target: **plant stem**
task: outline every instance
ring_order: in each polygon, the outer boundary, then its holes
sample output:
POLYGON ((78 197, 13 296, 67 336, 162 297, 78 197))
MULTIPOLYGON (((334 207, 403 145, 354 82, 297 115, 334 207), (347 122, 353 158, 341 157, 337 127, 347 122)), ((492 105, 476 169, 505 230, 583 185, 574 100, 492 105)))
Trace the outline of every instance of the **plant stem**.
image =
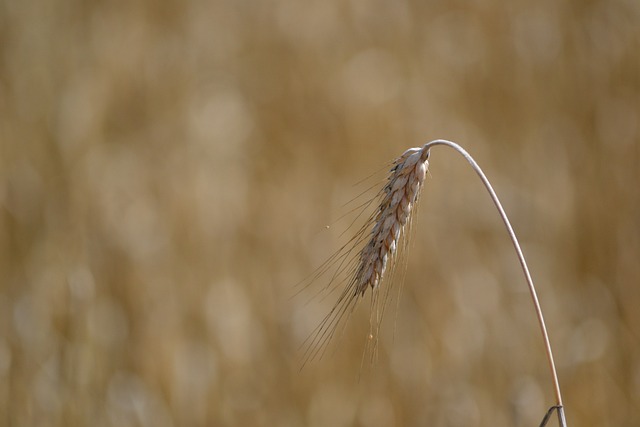
POLYGON ((504 210, 498 198, 489 181, 482 170, 471 156, 459 145, 451 141, 439 139, 429 142, 422 147, 429 152, 431 147, 439 145, 447 146, 454 149, 466 159, 470 164, 482 181, 499 213, 506 227, 517 254, 529 288, 530 293, 543 337, 546 353, 552 377, 554 388, 559 422, 561 427, 566 427, 566 423, 563 406, 561 393, 550 342, 542 312, 533 281, 531 276, 524 256, 512 227, 504 210))

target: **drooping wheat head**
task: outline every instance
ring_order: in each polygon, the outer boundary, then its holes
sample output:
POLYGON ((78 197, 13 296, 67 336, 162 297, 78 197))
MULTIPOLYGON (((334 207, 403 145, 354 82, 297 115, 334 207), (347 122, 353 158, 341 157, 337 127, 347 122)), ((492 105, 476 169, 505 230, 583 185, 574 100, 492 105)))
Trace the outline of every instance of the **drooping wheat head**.
POLYGON ((375 215, 375 219, 370 239, 359 255, 359 261, 354 280, 355 293, 364 295, 368 287, 375 289, 379 286, 389 262, 393 262, 402 232, 409 219, 426 176, 429 152, 420 148, 413 148, 408 150, 394 162, 388 181, 383 190, 383 196, 375 215))
MULTIPOLYGON (((368 208, 375 200, 379 200, 378 207, 354 236, 324 264, 317 270, 311 281, 315 280, 331 268, 335 268, 327 287, 336 282, 343 286, 337 302, 305 343, 304 363, 324 353, 327 344, 343 322, 352 312, 360 298, 371 288, 372 292, 371 332, 370 339, 376 332, 382 317, 382 312, 387 298, 383 298, 381 308, 378 296, 386 271, 392 267, 397 257, 399 248, 408 226, 426 176, 428 165, 429 150, 423 147, 408 149, 392 163, 386 183, 378 196, 364 205, 363 209, 368 208), (346 279, 337 279, 342 274, 346 275, 346 279)), ((385 295, 389 296, 387 288, 385 295)))

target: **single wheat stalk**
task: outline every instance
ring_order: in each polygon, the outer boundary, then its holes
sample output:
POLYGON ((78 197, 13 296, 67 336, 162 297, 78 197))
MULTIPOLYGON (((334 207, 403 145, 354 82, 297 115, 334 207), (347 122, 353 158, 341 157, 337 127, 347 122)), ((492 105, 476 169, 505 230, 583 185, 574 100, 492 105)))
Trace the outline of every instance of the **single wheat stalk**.
POLYGON ((443 145, 452 148, 462 155, 470 164, 481 180, 497 209, 511 239, 516 252, 529 289, 543 339, 553 384, 556 401, 556 405, 552 406, 543 420, 541 426, 545 425, 554 409, 557 410, 559 423, 561 427, 566 427, 566 422, 559 383, 553 355, 547 330, 535 287, 524 256, 514 231, 498 197, 485 174, 472 157, 460 146, 453 142, 445 140, 434 140, 424 145, 422 149, 428 151, 432 147, 438 145, 443 145))
MULTIPOLYGON (((557 411, 560 427, 566 427, 566 423, 559 384, 549 338, 535 288, 525 259, 516 236, 505 212, 494 190, 482 170, 471 156, 458 144, 445 140, 434 140, 419 148, 409 149, 393 163, 387 182, 380 195, 381 200, 375 213, 353 239, 333 256, 343 260, 349 256, 355 245, 367 241, 355 258, 356 264, 351 268, 349 262, 343 269, 341 260, 338 270, 350 273, 347 284, 334 307, 317 328, 315 336, 311 341, 310 348, 322 348, 332 337, 341 321, 352 312, 358 300, 370 287, 373 293, 372 304, 378 300, 377 296, 386 270, 389 266, 393 266, 399 242, 404 233, 405 226, 409 223, 427 172, 430 148, 440 145, 451 147, 467 160, 480 178, 488 192, 502 219, 514 246, 530 292, 543 338, 547 357, 552 377, 556 401, 556 405, 552 406, 543 419, 541 427, 547 423, 554 410, 557 411), (372 227, 367 240, 367 226, 372 227)), ((314 358, 318 353, 315 349, 308 358, 314 358)), ((324 273, 324 267, 319 270, 324 273)))

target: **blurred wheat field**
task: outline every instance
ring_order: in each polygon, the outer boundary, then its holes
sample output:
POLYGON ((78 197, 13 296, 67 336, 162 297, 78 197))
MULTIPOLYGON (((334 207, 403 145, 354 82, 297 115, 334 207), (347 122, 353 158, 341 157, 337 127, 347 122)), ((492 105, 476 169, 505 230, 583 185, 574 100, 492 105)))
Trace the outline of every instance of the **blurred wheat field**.
POLYGON ((340 247, 339 230, 322 231, 336 220, 344 204, 359 194, 358 182, 408 149, 436 138, 454 139, 474 155, 493 183, 518 234, 537 285, 555 353, 569 426, 638 426, 640 419, 640 5, 636 0, 507 2, 325 1, 14 1, 0 3, 0 426, 537 426, 553 398, 543 347, 524 281, 502 225, 472 171, 454 154, 434 148, 409 252, 403 288, 383 329, 376 365, 361 366, 368 325, 368 300, 364 301, 329 353, 300 370, 300 345, 335 301, 294 296, 296 284, 340 247))

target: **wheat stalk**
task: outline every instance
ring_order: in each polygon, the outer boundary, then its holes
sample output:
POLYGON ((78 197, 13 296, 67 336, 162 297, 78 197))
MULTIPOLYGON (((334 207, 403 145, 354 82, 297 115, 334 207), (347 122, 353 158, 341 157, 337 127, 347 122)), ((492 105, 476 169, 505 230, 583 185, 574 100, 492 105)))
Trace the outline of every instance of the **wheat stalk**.
MULTIPOLYGON (((434 140, 419 148, 411 148, 394 161, 386 184, 381 193, 381 200, 375 213, 351 241, 333 256, 342 260, 339 265, 339 272, 347 271, 349 278, 345 287, 337 302, 315 331, 310 346, 312 350, 311 355, 307 354, 306 358, 313 358, 333 336, 340 322, 351 313, 360 297, 371 287, 373 293, 372 304, 377 303, 377 297, 381 282, 389 265, 393 266, 398 246, 406 225, 410 222, 427 171, 430 148, 440 145, 451 147, 468 161, 483 183, 500 215, 514 246, 531 295, 542 336, 553 382, 556 404, 549 409, 542 421, 541 427, 547 423, 553 411, 557 411, 560 427, 566 427, 566 422, 560 389, 551 347, 543 315, 531 275, 516 236, 506 214, 497 196, 485 174, 472 157, 458 144, 445 140, 434 140), (352 268, 349 262, 343 269, 343 263, 355 246, 367 242, 355 258, 356 264, 352 268), (368 226, 372 227, 367 239, 368 226)), ((325 267, 321 267, 319 275, 325 271, 325 267)), ((330 282, 335 279, 335 273, 330 282)))
POLYGON ((558 414, 558 419, 561 427, 566 427, 566 422, 558 378, 550 342, 547 330, 535 287, 524 256, 514 231, 498 197, 485 174, 472 157, 459 145, 453 142, 445 140, 434 140, 424 145, 422 149, 427 151, 432 147, 438 145, 443 145, 452 148, 463 156, 470 164, 481 180, 488 192, 494 204, 497 209, 510 237, 517 255, 528 286, 543 339, 553 384, 556 401, 556 405, 552 406, 543 420, 541 426, 545 425, 553 411, 556 410, 558 414))

